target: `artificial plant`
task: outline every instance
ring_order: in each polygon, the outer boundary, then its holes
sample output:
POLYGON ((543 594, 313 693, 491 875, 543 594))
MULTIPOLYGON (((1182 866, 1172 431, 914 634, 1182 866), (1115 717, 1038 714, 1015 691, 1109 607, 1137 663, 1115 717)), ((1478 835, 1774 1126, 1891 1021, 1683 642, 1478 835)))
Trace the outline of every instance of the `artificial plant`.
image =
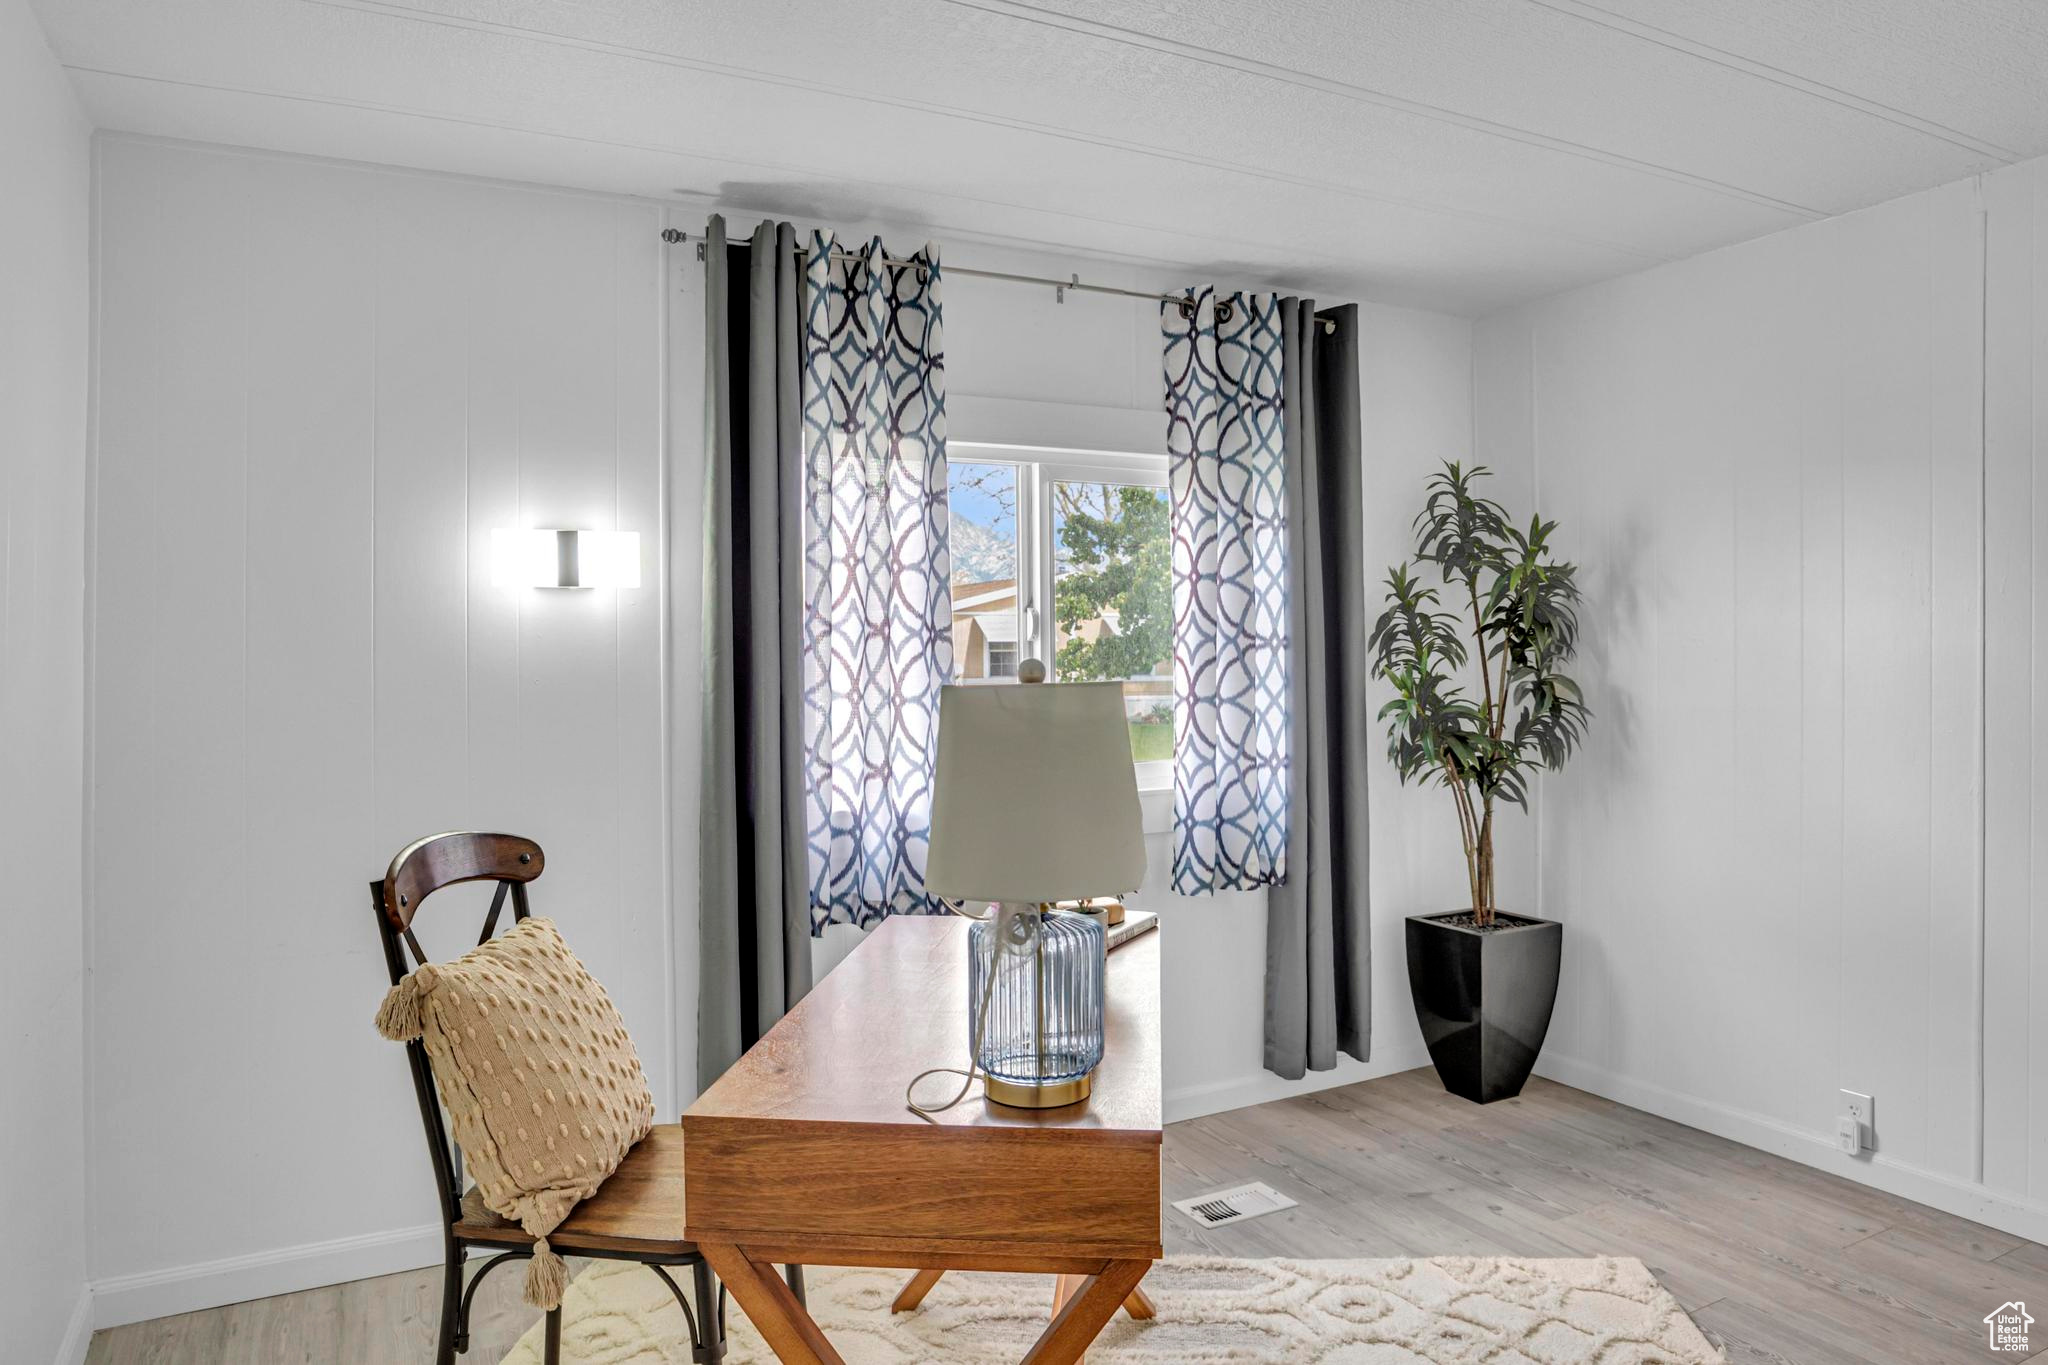
POLYGON ((1557 524, 1534 517, 1520 529, 1501 505, 1473 491, 1490 470, 1450 462, 1428 481, 1425 505, 1414 521, 1415 558, 1389 570, 1384 610, 1370 638, 1372 675, 1391 683, 1397 695, 1378 712, 1389 734, 1388 753, 1403 783, 1440 783, 1456 801, 1475 921, 1481 928, 1493 924, 1496 913, 1493 840, 1496 803, 1504 799, 1526 809, 1529 775, 1538 767, 1560 770, 1582 740, 1589 715, 1577 683, 1559 671, 1576 653, 1579 592, 1575 565, 1554 560, 1549 540, 1557 524), (1441 586, 1427 586, 1419 576, 1423 564, 1433 566, 1441 586), (1478 697, 1471 695, 1472 674, 1477 673, 1478 697))

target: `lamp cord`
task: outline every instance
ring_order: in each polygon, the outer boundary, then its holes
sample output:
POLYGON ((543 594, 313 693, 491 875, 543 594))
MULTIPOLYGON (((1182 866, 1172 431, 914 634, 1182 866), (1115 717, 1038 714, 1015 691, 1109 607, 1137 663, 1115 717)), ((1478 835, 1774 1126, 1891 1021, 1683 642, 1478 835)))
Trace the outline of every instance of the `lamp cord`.
MULTIPOLYGON (((1003 950, 1002 936, 998 928, 991 946, 990 970, 977 1008, 976 1023, 970 1037, 969 1050, 969 1068, 935 1067, 918 1073, 905 1087, 905 1108, 929 1122, 937 1123, 935 1115, 955 1107, 965 1101, 974 1082, 981 1074, 973 1042, 982 1037, 997 978, 997 958, 1003 950), (951 1099, 936 1105, 921 1105, 914 1098, 915 1087, 927 1077, 940 1074, 963 1076, 961 1088, 951 1099)), ((988 924, 1001 918, 999 910, 983 916, 967 913, 962 903, 939 898, 950 912, 978 924, 988 924)))

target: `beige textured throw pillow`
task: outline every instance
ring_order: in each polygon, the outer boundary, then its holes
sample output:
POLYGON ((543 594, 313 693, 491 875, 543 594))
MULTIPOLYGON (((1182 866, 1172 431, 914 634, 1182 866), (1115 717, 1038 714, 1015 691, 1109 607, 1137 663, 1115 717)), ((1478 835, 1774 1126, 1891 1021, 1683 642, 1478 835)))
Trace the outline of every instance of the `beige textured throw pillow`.
POLYGON ((486 1206, 536 1237, 525 1289, 528 1302, 547 1310, 559 1306, 567 1271, 545 1237, 608 1177, 652 1125, 654 1104, 636 1052, 613 1004, 547 919, 529 918, 451 963, 423 965, 390 990, 375 1020, 381 1034, 398 1041, 422 1038, 453 1133, 486 1206))

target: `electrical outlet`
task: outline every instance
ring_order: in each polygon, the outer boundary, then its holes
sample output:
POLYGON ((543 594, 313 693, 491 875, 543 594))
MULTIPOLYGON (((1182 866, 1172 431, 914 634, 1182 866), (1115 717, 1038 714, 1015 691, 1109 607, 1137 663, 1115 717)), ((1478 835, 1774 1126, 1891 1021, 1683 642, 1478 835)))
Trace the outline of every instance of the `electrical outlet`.
POLYGON ((1874 1103, 1871 1095, 1844 1089, 1839 1092, 1840 1096, 1837 1142, 1843 1152, 1855 1154, 1874 1145, 1874 1103))

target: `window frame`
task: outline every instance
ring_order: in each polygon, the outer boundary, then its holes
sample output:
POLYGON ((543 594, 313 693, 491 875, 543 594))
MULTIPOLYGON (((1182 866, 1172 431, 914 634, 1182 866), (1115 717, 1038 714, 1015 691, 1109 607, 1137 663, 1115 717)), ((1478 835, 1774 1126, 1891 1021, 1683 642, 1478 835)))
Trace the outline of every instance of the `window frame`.
MULTIPOLYGON (((1007 464, 1017 469, 1017 549, 1019 657, 1038 657, 1051 669, 1057 632, 1053 610, 1056 558, 1053 552, 1052 484, 1059 482, 1096 482, 1168 489, 1168 458, 1165 454, 1033 446, 969 441, 948 441, 948 460, 968 464, 1007 464), (1033 649, 1028 655, 1023 647, 1028 639, 1033 649)), ((1147 792, 1171 788, 1173 760, 1134 761, 1139 788, 1147 792)))

